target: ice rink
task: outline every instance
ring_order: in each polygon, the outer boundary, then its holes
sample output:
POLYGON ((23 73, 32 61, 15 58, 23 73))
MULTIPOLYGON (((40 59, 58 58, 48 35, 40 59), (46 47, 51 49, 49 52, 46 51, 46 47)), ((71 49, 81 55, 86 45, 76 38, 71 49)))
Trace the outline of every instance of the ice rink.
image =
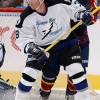
MULTIPOLYGON (((53 90, 51 94, 49 99, 47 100, 66 100, 65 95, 65 90, 53 90)), ((0 91, 0 100, 14 100, 15 94, 15 90, 9 90, 5 91, 0 91)), ((42 100, 40 96, 38 91, 34 91, 36 92, 32 91, 29 97, 26 99, 24 100, 42 100)), ((97 97, 99 98, 93 99, 94 100, 100 100, 100 96, 97 97)), ((98 90, 99 91, 95 91, 100 94, 100 91, 98 90)), ((95 96, 97 95, 99 94, 95 94, 95 96)), ((81 99, 80 98, 80 100, 81 100, 81 99)))

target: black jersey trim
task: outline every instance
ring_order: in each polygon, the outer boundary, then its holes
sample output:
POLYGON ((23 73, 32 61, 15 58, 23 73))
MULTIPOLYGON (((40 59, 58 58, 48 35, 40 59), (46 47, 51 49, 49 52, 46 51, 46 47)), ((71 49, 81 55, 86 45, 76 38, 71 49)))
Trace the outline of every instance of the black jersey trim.
POLYGON ((16 25, 17 28, 21 28, 26 17, 33 13, 34 12, 36 11, 32 10, 32 8, 28 6, 22 13, 20 16, 20 22, 17 24, 16 25))

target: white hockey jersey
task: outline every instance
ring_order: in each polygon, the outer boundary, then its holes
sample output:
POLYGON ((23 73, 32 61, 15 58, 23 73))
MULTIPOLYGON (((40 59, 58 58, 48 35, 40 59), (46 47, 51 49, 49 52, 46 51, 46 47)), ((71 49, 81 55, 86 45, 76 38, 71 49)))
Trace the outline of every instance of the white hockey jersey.
MULTIPOLYGON (((34 42, 36 44, 40 46, 43 46, 51 44, 64 34, 69 30, 71 29, 70 26, 70 19, 75 20, 73 21, 77 21, 77 17, 76 19, 75 14, 80 10, 84 10, 84 8, 80 6, 79 6, 75 8, 71 4, 70 6, 65 4, 56 4, 56 5, 49 7, 48 8, 47 13, 45 15, 41 15, 35 12, 34 12, 26 17, 23 22, 23 24, 21 28, 16 28, 16 33, 18 36, 17 40, 16 41, 17 45, 23 50, 26 44, 30 42, 34 42)), ((65 39, 67 38, 66 36, 65 39)), ((20 20, 19 21, 20 23, 20 20)))

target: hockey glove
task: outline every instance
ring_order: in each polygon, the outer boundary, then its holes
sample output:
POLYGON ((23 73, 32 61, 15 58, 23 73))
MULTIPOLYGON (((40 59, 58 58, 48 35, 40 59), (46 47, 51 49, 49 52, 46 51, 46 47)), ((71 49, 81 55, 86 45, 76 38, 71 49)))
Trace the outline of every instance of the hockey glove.
POLYGON ((90 25, 92 22, 93 16, 90 12, 86 10, 87 11, 81 11, 77 12, 75 16, 77 17, 77 20, 82 20, 83 22, 83 24, 90 25))
MULTIPOLYGON (((96 1, 94 0, 77 0, 78 2, 84 6, 87 10, 91 12, 96 9, 96 1)), ((93 14, 93 16, 92 23, 90 25, 94 24, 96 22, 98 13, 99 11, 93 14)))
POLYGON ((91 24, 93 20, 93 16, 89 11, 85 11, 83 15, 82 16, 82 20, 84 24, 89 25, 91 24))
POLYGON ((31 42, 27 44, 24 50, 24 52, 29 54, 33 55, 34 59, 36 60, 40 63, 42 63, 48 59, 49 55, 48 53, 43 51, 39 46, 32 42, 31 42))

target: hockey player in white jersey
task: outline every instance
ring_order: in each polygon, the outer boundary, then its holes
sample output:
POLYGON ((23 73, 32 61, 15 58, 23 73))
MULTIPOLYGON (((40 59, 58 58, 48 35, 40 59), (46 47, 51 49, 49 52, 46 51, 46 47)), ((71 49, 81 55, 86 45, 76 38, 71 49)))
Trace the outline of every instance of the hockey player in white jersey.
MULTIPOLYGON (((82 60, 88 60, 88 50, 89 46, 88 48, 89 41, 87 33, 87 26, 84 24, 80 26, 80 27, 73 31, 76 35, 77 33, 80 43, 79 41, 81 48, 81 54, 82 60)), ((76 87, 74 85, 73 83, 73 86, 71 80, 72 80, 69 76, 70 81, 68 81, 68 89, 69 89, 71 90, 67 90, 66 93, 67 97, 66 100, 74 100, 74 95, 73 97, 74 94, 77 95, 79 94, 76 94, 75 88, 74 89, 73 91, 73 87, 76 87)), ((41 90, 42 97, 43 95, 46 99, 46 95, 48 99, 48 94, 51 92, 47 93, 45 93, 47 92, 43 90, 46 90, 46 87, 49 87, 49 82, 48 84, 42 81, 45 81, 44 78, 44 76, 41 83, 42 83, 41 87, 42 85, 42 92, 41 90)), ((78 5, 82 6, 75 0, 72 0, 72 3, 73 7, 77 8, 78 7, 80 6, 78 5)), ((89 91, 91 96, 92 96, 92 98, 93 100, 97 99, 98 100, 100 98, 99 95, 91 95, 92 92, 92 90, 89 91)), ((83 62, 82 65, 84 68, 85 70, 88 64, 88 62, 83 62)), ((73 26, 78 23, 76 22, 75 24, 73 21, 72 26, 73 26)), ((46 70, 44 74, 48 73, 49 70, 46 70)), ((80 87, 84 85, 82 84, 79 85, 80 87)), ((90 25, 92 22, 91 20, 91 22, 90 25)), ((53 68, 53 70, 52 73, 54 70, 53 68)), ((63 3, 62 1, 61 3, 63 3)), ((49 90, 51 90, 50 88, 49 90)), ((73 40, 74 42, 74 39, 73 40)), ((47 82, 47 79, 46 81, 47 82)))
MULTIPOLYGON (((54 65, 57 69, 57 66, 64 65, 64 66, 72 64, 72 65, 67 67, 66 68, 69 75, 69 76, 73 77, 77 74, 80 73, 81 73, 81 75, 79 74, 79 77, 74 80, 73 79, 77 91, 84 89, 87 89, 88 87, 87 81, 85 75, 83 67, 81 65, 81 60, 79 47, 77 46, 74 47, 69 49, 66 46, 67 42, 67 38, 66 36, 54 47, 47 53, 43 51, 44 48, 51 44, 58 39, 66 32, 70 29, 70 19, 72 19, 75 21, 82 19, 84 22, 88 20, 91 21, 92 17, 90 13, 86 11, 84 12, 85 9, 80 7, 80 5, 78 9, 75 9, 71 6, 63 4, 58 4, 47 8, 46 5, 43 0, 34 0, 32 1, 34 2, 30 3, 35 12, 28 12, 30 13, 26 14, 26 17, 23 15, 20 16, 20 18, 24 18, 18 21, 16 27, 16 44, 18 45, 22 52, 24 52, 28 57, 26 62, 26 66, 24 72, 22 73, 22 77, 18 85, 18 88, 16 94, 15 100, 26 100, 33 85, 37 78, 37 72, 43 68, 44 68, 44 69, 48 67, 48 64, 54 64, 54 65), (77 86, 79 82, 85 85, 78 90, 77 87, 77 86), (76 64, 77 68, 71 66, 76 64), (69 55, 67 54, 74 54, 69 56, 72 58, 68 58, 69 55), (44 62, 46 66, 44 67, 44 62), (64 60, 64 61, 62 60, 63 58, 64 60), (61 13, 62 11, 62 15, 61 13), (74 52, 73 50, 74 48, 74 52), (70 51, 71 49, 71 53, 70 51)), ((81 95, 86 95, 86 96, 85 100, 91 100, 88 94, 87 93, 88 90, 84 90, 82 93, 78 92, 80 96, 81 95)), ((76 100, 80 99, 77 96, 76 95, 76 100)), ((74 41, 75 45, 77 42, 78 41, 74 41)), ((54 79, 52 82, 56 79, 54 77, 54 79)), ((51 72, 51 76, 53 75, 51 72)))

